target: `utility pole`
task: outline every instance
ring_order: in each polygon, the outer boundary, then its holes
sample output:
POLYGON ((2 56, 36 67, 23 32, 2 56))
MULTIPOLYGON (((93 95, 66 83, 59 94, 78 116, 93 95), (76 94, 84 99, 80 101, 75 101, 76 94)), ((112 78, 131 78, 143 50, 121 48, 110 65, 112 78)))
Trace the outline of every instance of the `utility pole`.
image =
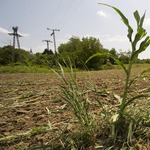
POLYGON ((12 66, 14 66, 15 58, 15 36, 17 39, 18 47, 19 51, 19 55, 21 64, 22 67, 23 65, 23 63, 21 55, 20 45, 19 41, 19 37, 23 37, 17 33, 18 27, 16 26, 17 27, 12 27, 12 28, 14 32, 12 33, 8 33, 9 35, 13 35, 13 44, 12 57, 12 66))
POLYGON ((52 30, 54 32, 51 33, 51 37, 53 34, 54 44, 55 54, 56 60, 57 62, 57 55, 56 46, 55 35, 55 31, 61 31, 58 29, 51 29, 47 28, 47 30, 52 30))
POLYGON ((49 42, 53 43, 51 42, 53 41, 47 40, 42 40, 42 42, 47 42, 47 48, 49 52, 49 42))

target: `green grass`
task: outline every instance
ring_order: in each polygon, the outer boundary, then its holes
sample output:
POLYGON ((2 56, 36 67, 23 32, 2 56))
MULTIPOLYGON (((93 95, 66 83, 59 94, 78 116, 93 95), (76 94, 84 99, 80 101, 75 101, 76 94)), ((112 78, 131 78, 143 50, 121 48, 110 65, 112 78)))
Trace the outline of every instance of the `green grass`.
MULTIPOLYGON (((52 73, 52 71, 50 67, 46 66, 23 66, 25 67, 17 66, 13 67, 9 66, 0 66, 0 73, 52 73)), ((144 64, 134 64, 133 63, 132 68, 142 67, 146 68, 150 67, 150 64, 146 64, 146 63, 144 64)), ((118 65, 111 65, 113 66, 112 69, 120 69, 122 68, 118 65)), ((111 69, 109 68, 105 65, 104 64, 102 68, 105 70, 111 69)), ((70 71, 66 68, 63 68, 65 72, 69 72, 70 71)), ((83 70, 75 69, 77 70, 75 71, 85 71, 83 70)), ((127 65, 129 64, 125 64, 125 67, 129 66, 127 65)), ((59 68, 58 71, 60 70, 59 68)), ((56 68, 55 70, 57 70, 56 68)))
MULTIPOLYGON (((146 63, 142 64, 134 64, 133 63, 132 68, 136 68, 141 67, 146 68, 150 67, 150 64, 146 63)), ((114 67, 114 69, 121 69, 121 66, 117 65, 113 65, 114 67)), ((127 69, 128 65, 128 64, 124 64, 124 65, 127 69)))
MULTIPOLYGON (((22 66, 24 67, 18 66, 13 67, 9 66, 0 66, 0 73, 52 73, 52 71, 50 67, 46 66, 22 66)), ((65 72, 66 72, 70 71, 66 68, 64 68, 65 72)), ((57 69, 55 70, 61 70, 59 69, 55 68, 57 69)), ((75 69, 79 71, 81 70, 75 69)))
POLYGON ((52 72, 49 68, 44 66, 45 67, 35 66, 28 66, 30 67, 24 66, 25 67, 17 66, 13 67, 9 66, 1 66, 0 69, 0 73, 43 73, 41 72, 45 73, 52 72))

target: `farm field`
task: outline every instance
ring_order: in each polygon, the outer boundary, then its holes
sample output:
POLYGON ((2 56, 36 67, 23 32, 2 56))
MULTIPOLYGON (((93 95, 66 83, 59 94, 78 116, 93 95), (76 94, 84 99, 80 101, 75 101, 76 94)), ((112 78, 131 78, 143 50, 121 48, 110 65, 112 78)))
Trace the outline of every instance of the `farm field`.
MULTIPOLYGON (((64 84, 59 77, 58 77, 53 73, 14 73, 10 74, 0 74, 0 135, 0 150, 14 150, 19 149, 19 145, 22 149, 43 145, 48 145, 53 138, 58 136, 56 132, 60 133, 60 128, 63 129, 65 128, 65 123, 70 123, 67 127, 65 131, 66 134, 76 132, 78 124, 76 123, 76 119, 71 111, 71 107, 65 104, 67 103, 58 95, 61 95, 61 90, 59 86, 64 84), (52 128, 56 133, 48 132, 44 132, 49 129, 48 123, 50 122, 52 124, 52 128)), ((80 88, 85 84, 86 89, 87 89, 90 102, 94 102, 95 93, 90 92, 90 85, 85 81, 91 80, 94 84, 98 90, 104 90, 116 93, 116 94, 121 95, 123 92, 125 80, 125 73, 120 69, 115 69, 111 70, 91 71, 90 74, 90 78, 88 72, 77 72, 77 81, 80 88)), ((135 83, 135 85, 130 88, 129 97, 135 96, 139 92, 150 92, 143 89, 150 87, 150 73, 147 73, 135 83)), ((118 104, 118 101, 114 95, 107 93, 99 95, 99 100, 105 104, 114 106, 118 104)), ((143 70, 148 69, 143 67, 132 68, 131 79, 136 76, 140 74, 143 70)), ((100 106, 95 104, 95 108, 90 108, 91 113, 98 115, 100 110, 100 106)), ((147 107, 150 107, 144 100, 138 102, 142 105, 147 105, 147 107)), ((103 142, 98 141, 95 145, 97 146, 102 144, 103 142)), ((148 146, 147 142, 143 140, 143 145, 148 146)), ((61 143, 59 139, 57 143, 61 143)))

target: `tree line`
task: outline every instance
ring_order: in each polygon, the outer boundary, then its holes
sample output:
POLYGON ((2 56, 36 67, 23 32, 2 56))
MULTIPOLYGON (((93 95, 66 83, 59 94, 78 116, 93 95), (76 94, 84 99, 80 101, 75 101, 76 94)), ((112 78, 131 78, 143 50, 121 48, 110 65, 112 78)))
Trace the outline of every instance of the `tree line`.
MULTIPOLYGON (((80 41, 80 37, 72 36, 67 43, 63 43, 58 47, 58 51, 55 55, 52 50, 48 50, 46 49, 41 53, 37 53, 33 55, 31 55, 29 51, 24 51, 26 50, 21 49, 21 53, 23 62, 23 64, 27 66, 32 65, 37 65, 46 66, 50 65, 51 66, 55 66, 56 64, 56 57, 58 62, 65 66, 65 65, 70 63, 71 62, 73 66, 75 66, 78 68, 82 69, 84 66, 85 61, 92 55, 96 53, 110 53, 117 59, 118 59, 125 64, 128 64, 131 53, 130 51, 125 51, 125 52, 121 50, 118 52, 113 47, 111 50, 105 49, 98 39, 94 37, 83 37, 80 41)), ((115 64, 115 60, 107 56, 100 56, 92 59, 85 65, 90 69, 98 70, 102 68, 103 65, 108 63, 113 64, 115 64)), ((1 48, 0 49, 0 65, 11 65, 12 61, 12 51, 13 47, 9 45, 1 48)), ((19 65, 20 63, 19 57, 19 53, 18 49, 15 49, 15 65, 19 65)), ((137 59, 135 63, 150 63, 150 59, 143 60, 137 59)))

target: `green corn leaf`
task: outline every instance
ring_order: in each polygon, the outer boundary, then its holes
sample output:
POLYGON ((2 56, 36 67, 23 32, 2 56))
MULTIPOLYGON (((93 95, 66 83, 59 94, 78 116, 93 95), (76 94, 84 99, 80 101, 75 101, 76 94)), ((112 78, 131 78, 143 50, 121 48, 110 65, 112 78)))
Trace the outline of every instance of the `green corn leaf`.
POLYGON ((128 28, 128 33, 127 37, 128 37, 131 43, 132 40, 132 36, 133 30, 129 24, 129 21, 128 20, 119 9, 116 8, 107 4, 102 3, 98 3, 98 4, 105 5, 114 9, 121 17, 123 21, 128 28))
POLYGON ((140 76, 144 75, 145 73, 150 72, 150 69, 147 69, 143 71, 140 76))
POLYGON ((124 65, 121 61, 117 60, 115 60, 117 64, 119 64, 122 68, 128 77, 128 72, 124 65))
POLYGON ((144 94, 140 95, 134 97, 129 100, 128 101, 125 105, 124 109, 126 107, 136 99, 144 97, 150 97, 150 95, 142 95, 144 94))
POLYGON ((85 64, 90 60, 95 57, 97 56, 101 56, 103 55, 99 53, 95 53, 97 54, 94 54, 87 59, 89 60, 86 60, 85 64))
POLYGON ((130 86, 136 82, 139 77, 136 77, 136 78, 130 81, 128 88, 130 88, 130 86))
POLYGON ((150 44, 150 40, 148 35, 145 40, 141 43, 139 49, 132 54, 131 56, 131 60, 135 60, 133 59, 137 58, 138 54, 144 51, 145 51, 145 50, 150 44))
POLYGON ((145 12, 141 19, 140 24, 140 28, 142 28, 145 16, 146 10, 145 12))
POLYGON ((103 5, 105 5, 110 7, 114 9, 121 17, 124 23, 128 26, 129 26, 128 20, 123 14, 120 10, 110 5, 102 3, 98 3, 98 4, 103 5))
POLYGON ((133 53, 132 52, 131 59, 131 60, 135 60, 133 59, 137 58, 138 54, 142 52, 149 46, 150 42, 149 36, 147 36, 145 40, 141 43, 139 49, 133 53))
POLYGON ((134 49, 135 51, 135 47, 138 41, 140 40, 147 34, 145 29, 142 28, 141 27, 135 36, 135 38, 133 42, 134 49))
POLYGON ((139 51, 141 53, 142 52, 149 46, 150 42, 150 37, 148 35, 145 40, 141 43, 139 49, 136 51, 139 51))
POLYGON ((134 38, 133 45, 135 46, 140 39, 141 39, 142 35, 142 30, 143 32, 142 27, 137 33, 135 36, 135 40, 134 38))
POLYGON ((85 63, 85 65, 88 61, 97 56, 108 56, 112 58, 116 61, 116 63, 122 67, 126 74, 127 76, 128 74, 127 70, 122 62, 116 59, 115 59, 113 55, 108 53, 97 53, 95 54, 94 54, 88 58, 88 59, 85 63))
POLYGON ((139 31, 139 29, 140 17, 140 16, 137 10, 134 12, 134 16, 137 22, 137 25, 139 31))

